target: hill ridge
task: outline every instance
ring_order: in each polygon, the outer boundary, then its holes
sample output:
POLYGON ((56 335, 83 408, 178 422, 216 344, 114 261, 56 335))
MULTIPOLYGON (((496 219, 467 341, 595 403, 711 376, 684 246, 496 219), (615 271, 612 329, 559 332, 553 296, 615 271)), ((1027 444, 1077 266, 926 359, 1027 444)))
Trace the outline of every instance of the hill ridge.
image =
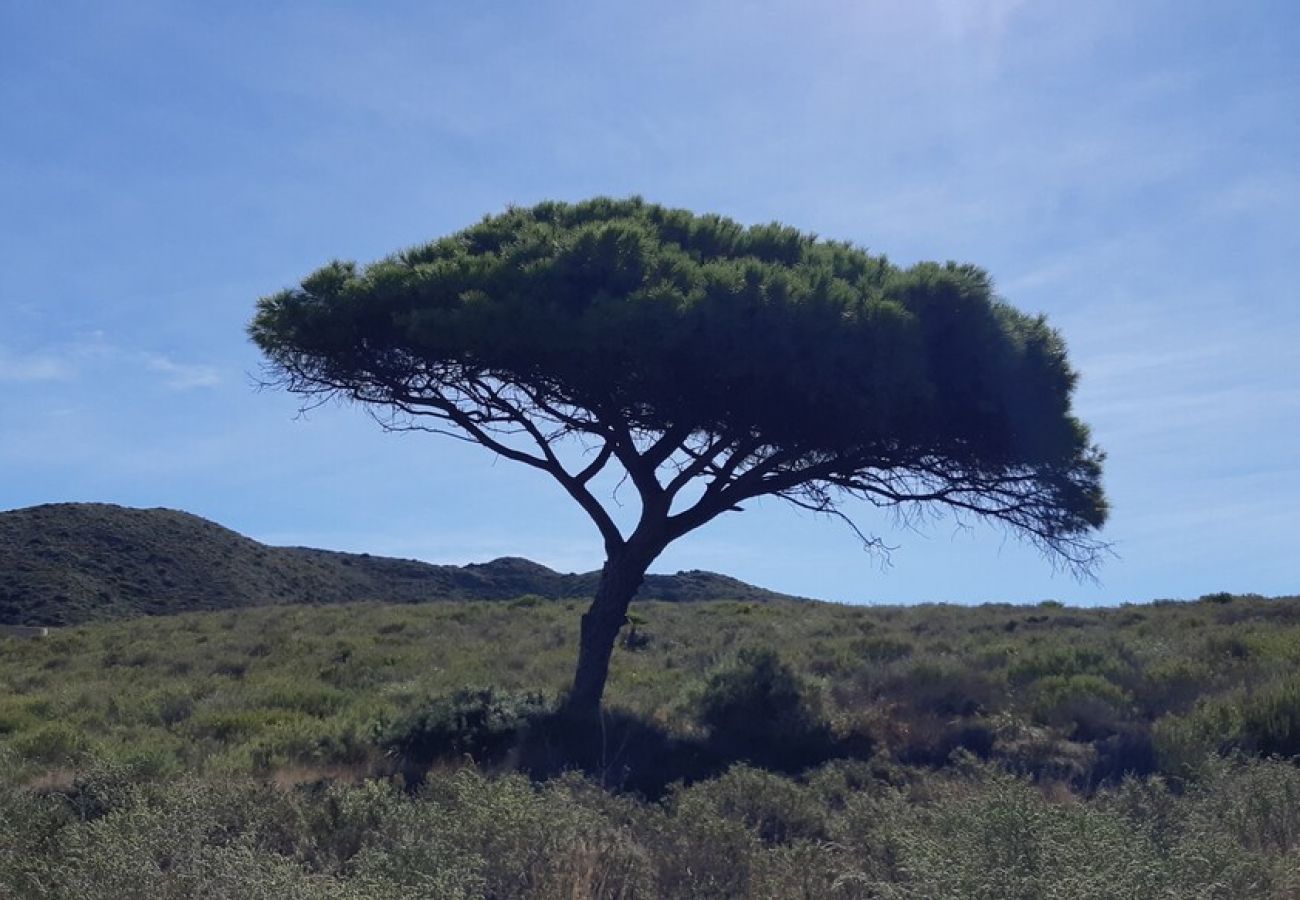
MULTIPOLYGON (((196 514, 164 507, 140 508, 107 503, 51 503, 0 512, 0 625, 69 625, 92 621, 205 610, 288 604, 330 604, 371 600, 412 603, 452 600, 507 600, 531 593, 546 599, 592 597, 600 573, 561 573, 526 558, 513 556, 459 566, 306 547, 281 547, 264 544, 196 514)), ((716 573, 695 570, 669 575, 649 575, 637 599, 680 601, 729 599, 758 602, 790 598, 716 573)))

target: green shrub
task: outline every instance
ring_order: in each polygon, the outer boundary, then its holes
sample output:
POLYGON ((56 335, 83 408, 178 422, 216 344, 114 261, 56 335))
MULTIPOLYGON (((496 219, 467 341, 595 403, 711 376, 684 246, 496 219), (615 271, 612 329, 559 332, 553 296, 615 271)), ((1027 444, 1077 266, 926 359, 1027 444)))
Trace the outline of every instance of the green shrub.
POLYGON ((480 762, 496 760, 517 744, 522 733, 528 725, 551 712, 554 706, 539 692, 510 692, 487 687, 479 690, 462 689, 447 695, 437 696, 382 729, 378 739, 380 747, 401 759, 408 774, 416 774, 437 759, 453 759, 467 756, 480 762))
POLYGON ((0 702, 0 737, 27 729, 41 721, 21 701, 6 699, 0 702))
POLYGON ((1033 698, 1032 712, 1036 722, 1064 729, 1074 739, 1088 741, 1104 738, 1116 733, 1127 719, 1132 700, 1127 692, 1100 676, 1089 674, 1076 674, 1067 676, 1055 675, 1041 678, 1032 685, 1033 698))
POLYGON ((873 635, 854 640, 850 645, 850 651, 859 658, 874 664, 882 664, 896 661, 911 656, 915 649, 913 644, 909 641, 887 635, 873 635))
POLYGON ((91 749, 91 741, 82 729, 59 721, 33 727, 18 734, 9 743, 10 748, 21 757, 31 761, 60 766, 74 765, 86 759, 91 749))
POLYGON ((719 777, 692 786, 674 794, 668 803, 675 816, 693 818, 713 815, 741 823, 766 845, 786 844, 799 840, 822 840, 827 836, 827 811, 808 789, 786 778, 741 764, 733 767, 719 777))
POLYGON ((906 670, 887 682, 884 689, 887 695, 904 703, 917 713, 945 718, 974 716, 990 712, 999 705, 999 692, 984 674, 948 660, 923 659, 915 662, 906 670))
POLYGON ((905 896, 956 900, 960 898, 1120 898, 1195 895, 1171 892, 1173 876, 1169 862, 1141 831, 1099 809, 1081 804, 1053 804, 1027 782, 988 774, 977 789, 955 783, 929 804, 907 808, 892 830, 900 867, 907 885, 905 896))
POLYGON ((1154 718, 1170 713, 1182 713, 1193 707, 1197 700, 1211 691, 1215 682, 1213 670, 1202 660, 1180 657, 1159 660, 1147 666, 1138 685, 1135 698, 1146 714, 1154 718))
POLYGON ((194 739, 207 739, 226 744, 243 742, 287 721, 310 718, 302 713, 287 710, 243 707, 239 706, 214 705, 197 708, 181 726, 181 731, 194 739))
POLYGON ((714 670, 709 677, 699 701, 698 720, 708 731, 715 746, 726 756, 785 769, 802 768, 824 760, 829 751, 830 731, 824 717, 819 694, 809 689, 789 667, 771 649, 747 648, 740 651, 733 661, 714 670))
POLYGON ((761 845, 756 835, 743 822, 726 818, 707 808, 694 807, 646 817, 650 820, 643 828, 642 838, 651 850, 659 896, 719 900, 756 896, 752 883, 753 860, 761 845))
POLYGON ((264 707, 296 711, 315 717, 329 716, 344 706, 347 700, 347 693, 337 688, 323 684, 279 678, 262 682, 249 692, 249 700, 251 704, 264 707))
POLYGON ((1203 701, 1187 714, 1163 716, 1152 725, 1152 738, 1162 773, 1181 779, 1196 779, 1212 756, 1240 745, 1242 730, 1242 718, 1240 706, 1237 702, 1217 700, 1203 701))
POLYGON ((363 737, 361 729, 349 726, 346 721, 332 720, 325 722, 307 717, 294 717, 268 727, 245 744, 236 758, 247 760, 247 768, 236 766, 234 771, 248 771, 263 774, 294 765, 352 764, 364 761, 373 748, 363 737))
POLYGON ((1198 704, 1191 712, 1181 716, 1166 716, 1155 723, 1153 734, 1163 770, 1182 777, 1194 777, 1202 768, 1207 755, 1235 750, 1254 755, 1290 758, 1300 756, 1300 677, 1291 677, 1265 686, 1251 694, 1218 698, 1198 704))
POLYGON ((1008 667, 1008 680, 1014 685, 1025 685, 1043 678, 1054 676, 1088 675, 1113 676, 1123 671, 1123 666, 1115 652, 1098 647, 1052 644, 1036 648, 1020 656, 1008 667))
POLYGON ((1288 758, 1300 756, 1300 677, 1293 677, 1268 686, 1249 697, 1242 710, 1241 733, 1243 749, 1265 756, 1274 755, 1288 758))
POLYGON ((1207 765, 1201 779, 1189 789, 1190 811, 1197 829, 1226 831, 1238 846, 1249 851, 1260 851, 1286 854, 1300 849, 1300 768, 1280 760, 1224 759, 1220 758, 1207 765))

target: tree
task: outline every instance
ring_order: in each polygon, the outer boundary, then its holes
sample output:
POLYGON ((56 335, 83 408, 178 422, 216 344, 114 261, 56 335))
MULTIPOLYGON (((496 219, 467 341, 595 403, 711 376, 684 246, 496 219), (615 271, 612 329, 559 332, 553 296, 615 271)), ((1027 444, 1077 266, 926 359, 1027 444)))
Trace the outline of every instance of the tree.
POLYGON ((1103 455, 1070 408, 1075 380, 1061 339, 1041 317, 1025 316, 996 297, 988 275, 972 265, 923 263, 904 269, 847 243, 825 241, 778 224, 744 227, 728 219, 628 200, 600 199, 510 209, 451 236, 403 251, 361 269, 351 262, 330 262, 294 288, 260 299, 249 333, 268 359, 269 382, 301 395, 308 406, 335 396, 363 404, 386 428, 436 431, 459 437, 551 475, 590 517, 603 539, 606 557, 598 592, 582 619, 578 665, 569 699, 570 710, 591 714, 598 710, 617 633, 648 568, 668 544, 753 497, 772 496, 847 520, 840 503, 850 496, 906 515, 947 510, 1002 524, 1078 574, 1091 573, 1104 547, 1091 535, 1107 517, 1101 477, 1103 455), (624 534, 592 488, 605 470, 624 473, 640 499, 639 520, 624 534))

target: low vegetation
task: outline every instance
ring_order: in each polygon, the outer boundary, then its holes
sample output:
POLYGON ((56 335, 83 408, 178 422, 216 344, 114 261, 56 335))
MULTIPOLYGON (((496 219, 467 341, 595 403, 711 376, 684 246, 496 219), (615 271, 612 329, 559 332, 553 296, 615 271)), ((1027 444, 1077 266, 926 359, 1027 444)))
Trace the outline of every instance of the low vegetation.
POLYGON ((147 618, 60 629, 44 640, 0 639, 0 884, 19 897, 1136 897, 1295 897, 1300 889, 1300 721, 1300 599, 1227 596, 1097 610, 1016 606, 875 608, 792 602, 641 603, 615 654, 608 711, 598 732, 572 727, 558 708, 583 603, 524 597, 513 602, 277 607, 147 618))
MULTIPOLYGON (((0 512, 0 625, 69 625, 142 616, 272 605, 349 603, 379 599, 397 603, 440 602, 450 600, 511 600, 529 594, 548 599, 594 596, 600 573, 563 574, 522 558, 505 558, 464 566, 427 564, 421 561, 293 547, 267 546, 193 514, 167 509, 138 509, 98 503, 62 503, 0 512)), ((695 571, 647 577, 640 597, 675 602, 726 598, 760 602, 785 597, 716 573, 695 571)))

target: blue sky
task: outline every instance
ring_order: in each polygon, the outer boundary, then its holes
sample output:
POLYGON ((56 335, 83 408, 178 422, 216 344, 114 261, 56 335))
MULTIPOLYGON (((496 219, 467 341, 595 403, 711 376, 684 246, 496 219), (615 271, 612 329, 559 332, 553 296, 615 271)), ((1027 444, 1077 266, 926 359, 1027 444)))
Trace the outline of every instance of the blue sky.
POLYGON ((1046 0, 899 0, 895 2, 483 3, 7 2, 0 16, 0 509, 71 499, 184 508, 260 539, 459 563, 520 554, 568 571, 599 566, 596 532, 546 477, 433 435, 386 435, 355 408, 327 407, 297 419, 293 397, 253 390, 259 359, 242 331, 256 301, 335 257, 366 261, 464 226, 511 203, 631 194, 753 223, 776 220, 885 253, 898 262, 953 258, 987 267, 1008 301, 1047 316, 1064 334, 1082 379, 1075 406, 1110 455, 1107 484, 1115 512, 1103 535, 1117 551, 1094 584, 1078 583, 999 531, 944 519, 904 532, 862 510, 861 521, 897 547, 888 566, 863 552, 845 527, 767 501, 712 524, 667 551, 657 569, 711 568, 792 593, 856 602, 1063 600, 1089 604, 1196 596, 1213 590, 1300 593, 1296 533, 1300 520, 1300 226, 1300 7, 1288 2, 1050 2, 1046 0))

